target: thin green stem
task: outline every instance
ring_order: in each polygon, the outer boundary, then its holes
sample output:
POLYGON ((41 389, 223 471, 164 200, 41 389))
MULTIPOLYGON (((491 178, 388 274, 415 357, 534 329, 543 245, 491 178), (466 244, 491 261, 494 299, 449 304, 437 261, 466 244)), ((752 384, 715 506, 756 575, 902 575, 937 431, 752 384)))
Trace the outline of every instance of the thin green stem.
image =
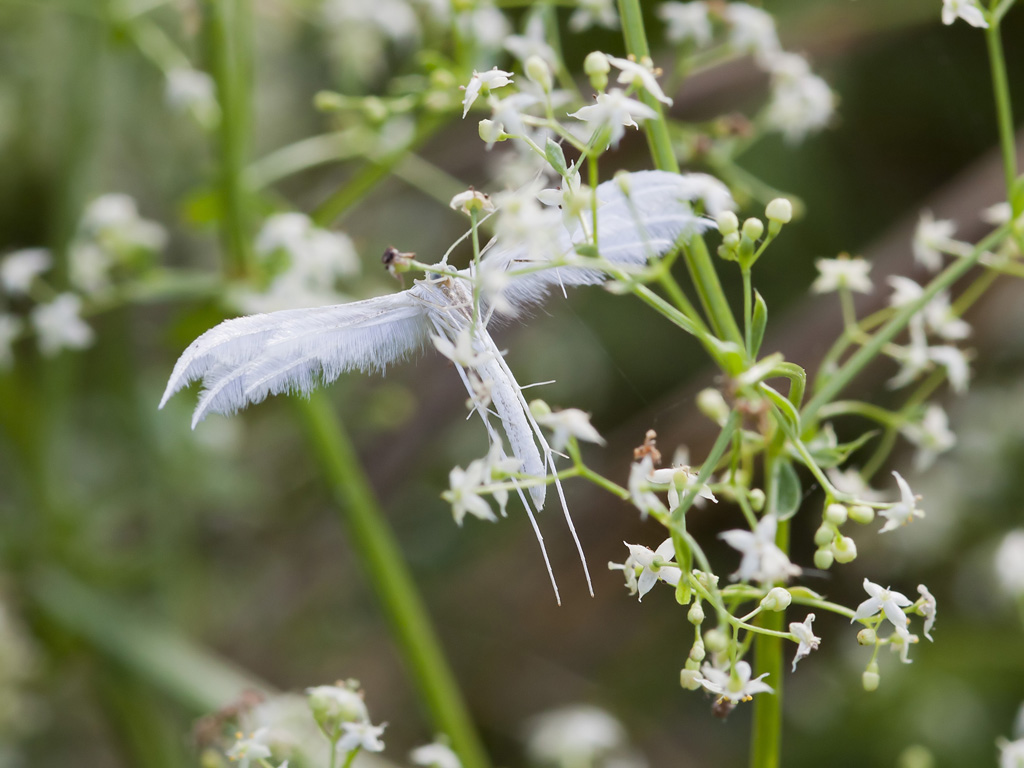
POLYGON ((438 639, 395 538, 383 515, 353 447, 324 396, 314 392, 310 399, 297 401, 299 413, 326 482, 354 544, 353 549, 361 559, 392 628, 392 632, 437 729, 447 735, 466 768, 486 768, 489 763, 438 639))
MULTIPOLYGON (((994 95, 996 103, 997 120, 1007 193, 1009 195, 1017 175, 1017 167, 1013 116, 1005 60, 1000 33, 1000 23, 993 13, 993 17, 989 26, 985 31, 990 63, 994 95)), ((1019 214, 1020 210, 1013 213, 1019 214)))
MULTIPOLYGON (((757 619, 757 625, 763 630, 755 636, 754 649, 758 675, 767 673, 767 679, 774 689, 774 695, 763 695, 755 697, 754 705, 750 762, 751 768, 777 768, 781 763, 782 709, 783 683, 783 643, 785 620, 785 611, 761 612, 757 619)), ((781 521, 778 526, 775 543, 784 553, 789 551, 789 521, 781 521)))

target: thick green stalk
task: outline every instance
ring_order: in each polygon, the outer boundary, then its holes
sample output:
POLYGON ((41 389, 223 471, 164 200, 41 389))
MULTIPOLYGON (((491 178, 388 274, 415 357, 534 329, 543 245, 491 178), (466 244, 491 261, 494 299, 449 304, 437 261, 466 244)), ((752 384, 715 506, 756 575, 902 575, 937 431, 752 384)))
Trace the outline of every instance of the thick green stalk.
POLYGON ((977 244, 969 255, 954 261, 927 286, 918 299, 904 306, 865 344, 846 361, 827 381, 806 405, 801 415, 803 424, 808 425, 822 406, 829 402, 837 395, 881 352, 882 348, 904 329, 913 317, 940 292, 948 288, 968 271, 976 265, 981 255, 992 248, 1006 233, 1006 225, 993 232, 977 244))
MULTIPOLYGON (((684 259, 701 301, 715 331, 721 337, 743 346, 744 339, 726 299, 706 245, 700 235, 694 235, 684 252, 684 259)), ((678 173, 680 169, 672 145, 662 104, 646 91, 641 91, 638 97, 658 115, 655 119, 645 121, 644 127, 655 165, 660 170, 678 173)), ((639 60, 650 55, 639 0, 618 0, 618 4, 627 51, 639 60)))
POLYGON ((997 114, 997 119, 1007 192, 1009 194, 1017 174, 1014 127, 1006 67, 1000 33, 1000 25, 998 20, 993 18, 986 35, 997 114))
POLYGON ((228 273, 236 278, 247 275, 251 266, 251 251, 247 204, 248 191, 245 185, 245 167, 249 135, 249 102, 247 94, 248 71, 245 63, 248 46, 243 33, 248 32, 246 22, 248 0, 210 0, 209 24, 209 47, 213 74, 221 109, 221 119, 218 126, 220 158, 219 181, 223 224, 221 229, 228 273))
MULTIPOLYGON (((777 636, 757 633, 754 642, 754 650, 757 667, 756 674, 768 673, 766 680, 774 689, 774 694, 762 694, 754 697, 754 705, 750 762, 751 768, 779 768, 781 755, 783 660, 783 639, 777 636)), ((756 625, 765 629, 780 632, 784 630, 785 612, 767 611, 759 614, 756 619, 756 625)), ((788 523, 784 522, 779 525, 780 537, 786 529, 788 538, 788 523)))
POLYGON ((488 760, 424 606, 420 599, 412 576, 359 462, 355 449, 342 429, 326 398, 320 393, 314 393, 310 400, 298 400, 298 409, 323 475, 341 511, 343 521, 353 541, 353 548, 361 559, 392 628, 393 634, 437 729, 449 737, 465 768, 487 768, 488 760))

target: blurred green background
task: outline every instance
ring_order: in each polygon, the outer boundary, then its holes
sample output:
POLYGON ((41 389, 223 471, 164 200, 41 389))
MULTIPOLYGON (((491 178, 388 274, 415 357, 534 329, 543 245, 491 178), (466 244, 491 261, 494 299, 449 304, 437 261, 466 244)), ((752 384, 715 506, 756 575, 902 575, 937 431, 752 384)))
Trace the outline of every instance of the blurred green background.
MULTIPOLYGON (((433 737, 286 398, 275 398, 234 418, 215 417, 189 432, 192 392, 156 411, 163 384, 183 346, 218 318, 210 301, 182 300, 126 306, 94 317, 95 346, 50 360, 20 347, 15 367, 0 374, 0 671, 0 765, 174 766, 196 764, 189 728, 236 672, 288 691, 352 676, 363 682, 375 719, 388 721, 389 756, 433 737), (220 657, 230 668, 212 673, 192 651, 220 657)), ((471 520, 459 530, 440 497, 451 465, 463 465, 486 449, 480 425, 463 420, 465 394, 455 374, 431 353, 379 377, 346 376, 329 389, 329 399, 352 435, 421 589, 496 764, 521 765, 522 723, 542 710, 572 702, 598 703, 622 719, 652 766, 726 766, 744 763, 749 722, 742 706, 724 723, 711 719, 709 698, 677 686, 691 631, 666 590, 637 603, 603 563, 624 558, 623 539, 655 546, 660 533, 625 504, 570 484, 569 500, 595 580, 596 598, 588 597, 572 544, 554 511, 541 520, 564 600, 556 607, 529 524, 519 511, 494 526, 471 520)), ((928 519, 883 538, 864 528, 857 561, 807 582, 813 588, 855 605, 864 575, 908 594, 925 582, 940 601, 935 643, 915 646, 910 667, 885 658, 880 691, 866 695, 858 683, 866 657, 846 623, 818 617, 823 647, 787 678, 785 766, 896 766, 908 745, 924 745, 938 766, 991 765, 1024 696, 1022 616, 994 584, 992 554, 1006 530, 1024 525, 1021 291, 1009 282, 996 288, 975 312, 975 376, 969 396, 947 404, 960 445, 923 476, 910 475, 908 451, 894 460, 923 497, 928 519)), ((910 234, 923 207, 958 216, 964 237, 981 233, 977 212, 998 200, 999 166, 991 160, 996 131, 983 38, 965 25, 941 26, 938 0, 780 0, 771 3, 786 49, 806 54, 840 97, 836 126, 795 148, 769 136, 742 158, 745 169, 806 202, 808 217, 788 227, 756 279, 779 325, 771 343, 810 366, 838 327, 838 305, 807 298, 815 258, 847 251, 886 260, 886 270, 911 271, 910 234)), ((0 1, 0 252, 31 246, 65 247, 87 201, 110 191, 131 194, 144 216, 168 228, 167 264, 214 275, 220 262, 215 185, 220 149, 211 135, 165 102, 165 82, 115 2, 0 1)), ((550 404, 585 408, 610 445, 587 456, 624 481, 633 447, 654 427, 667 454, 681 441, 699 458, 713 435, 694 412, 693 393, 713 376, 696 346, 628 300, 591 288, 554 302, 498 336, 521 382, 557 380, 542 392, 550 404)), ((377 93, 387 78, 352 83, 343 40, 309 0, 261 0, 251 5, 251 141, 245 163, 337 125, 312 105, 316 92, 377 93)), ((353 237, 365 272, 352 296, 391 290, 377 257, 388 244, 435 258, 463 231, 458 216, 399 177, 386 175, 333 225, 353 237)), ((686 83, 672 113, 698 120, 763 102, 766 81, 741 61, 686 83)), ((466 185, 487 188, 503 149, 485 152, 472 120, 452 120, 420 149, 421 156, 466 185)), ((258 210, 312 210, 367 166, 359 158, 304 171, 264 190, 258 210)), ((155 2, 144 15, 191 54, 195 66, 211 67, 206 2, 155 2)), ((1024 102, 1023 10, 1015 9, 1004 24, 1014 102, 1024 102)), ((692 515, 723 573, 734 565, 713 535, 739 521, 737 510, 714 508, 692 515)), ((594 48, 622 52, 616 32, 566 37, 570 65, 594 48)), ((795 560, 808 563, 819 495, 809 495, 806 519, 794 528, 795 560)), ((416 73, 422 65, 397 44, 384 52, 390 73, 416 73)), ((644 164, 642 135, 630 135, 615 161, 628 168, 644 164)), ((874 398, 891 398, 880 365, 874 398)))

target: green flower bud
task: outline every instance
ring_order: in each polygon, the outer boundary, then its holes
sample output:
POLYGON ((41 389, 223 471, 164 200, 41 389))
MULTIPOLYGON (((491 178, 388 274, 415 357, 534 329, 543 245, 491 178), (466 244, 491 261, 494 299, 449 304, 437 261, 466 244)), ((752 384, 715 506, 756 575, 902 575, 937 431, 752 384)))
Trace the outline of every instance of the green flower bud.
POLYGON ((840 526, 844 524, 848 517, 848 509, 843 505, 838 503, 828 504, 824 514, 824 519, 828 522, 836 526, 840 526))
POLYGON ((744 221, 742 231, 743 235, 753 241, 758 240, 764 232, 764 223, 759 219, 751 217, 744 221))
POLYGON ((788 199, 782 198, 775 198, 766 206, 766 217, 771 221, 781 224, 789 223, 792 219, 793 215, 793 208, 792 204, 788 199))
POLYGON ((819 548, 825 548, 830 546, 836 535, 835 528, 827 522, 823 522, 816 531, 814 537, 814 543, 819 548))
POLYGON ((723 211, 716 216, 716 223, 720 232, 724 237, 738 232, 739 228, 739 222, 736 214, 731 211, 723 211))
POLYGON ((856 545, 853 539, 849 537, 843 536, 836 539, 832 544, 832 551, 836 561, 843 564, 851 562, 857 557, 857 552, 856 545))
POLYGON ((849 508, 849 518, 855 522, 862 524, 869 524, 874 520, 875 512, 873 508, 863 505, 856 505, 849 508))
POLYGON ((607 56, 603 52, 594 51, 587 55, 584 61, 584 71, 587 75, 593 88, 598 92, 603 92, 608 83, 608 73, 610 72, 611 66, 607 56))
POLYGON ((773 587, 761 601, 760 605, 764 610, 771 611, 782 611, 788 608, 792 601, 792 596, 789 591, 781 587, 773 587))
POLYGON ((705 648, 703 641, 698 639, 693 645, 689 653, 689 659, 696 662, 700 662, 703 661, 706 655, 705 648))
POLYGON ((342 723, 351 722, 365 722, 369 720, 368 712, 362 698, 355 689, 358 684, 351 681, 345 685, 321 686, 307 689, 309 707, 316 722, 329 738, 333 738, 340 733, 342 723))
POLYGON ((728 646, 728 637, 726 633, 716 627, 705 632, 703 636, 705 646, 711 653, 718 653, 724 651, 728 646))
POLYGON ((687 617, 688 621, 695 626, 700 624, 704 621, 705 615, 700 600, 695 600, 693 603, 688 612, 687 617))
POLYGON ((540 86, 545 93, 550 93, 553 86, 552 75, 550 67, 544 59, 536 55, 532 55, 525 61, 525 70, 528 78, 540 86))
POLYGON ((692 598, 692 589, 687 580, 681 578, 675 589, 675 599, 679 605, 688 605, 692 598))
POLYGON ((543 399, 535 399, 529 403, 529 408, 532 416, 537 419, 542 419, 551 415, 552 411, 549 405, 543 399))
POLYGON ((877 663, 872 661, 862 675, 862 685, 865 691, 870 692, 876 691, 880 683, 880 677, 877 663))
POLYGON ((725 423, 729 416, 730 410, 723 395, 719 390, 711 388, 706 388, 699 393, 696 400, 698 408, 702 413, 716 423, 721 425, 725 423))
POLYGON ((698 670, 692 670, 683 668, 680 674, 680 683, 683 688, 693 691, 700 689, 703 677, 698 670))
POLYGON ((487 119, 482 119, 479 123, 478 130, 480 138, 488 144, 503 140, 504 133, 503 124, 487 119))
POLYGON ((814 563, 816 568, 823 570, 828 570, 833 564, 835 558, 831 549, 825 548, 821 548, 816 551, 814 557, 814 563))
POLYGON ((754 511, 759 512, 763 510, 766 499, 766 495, 762 489, 756 488, 749 492, 748 499, 754 511))
POLYGON ((878 639, 875 630, 869 627, 867 627, 858 632, 857 640, 860 645, 867 646, 872 646, 877 644, 878 639))

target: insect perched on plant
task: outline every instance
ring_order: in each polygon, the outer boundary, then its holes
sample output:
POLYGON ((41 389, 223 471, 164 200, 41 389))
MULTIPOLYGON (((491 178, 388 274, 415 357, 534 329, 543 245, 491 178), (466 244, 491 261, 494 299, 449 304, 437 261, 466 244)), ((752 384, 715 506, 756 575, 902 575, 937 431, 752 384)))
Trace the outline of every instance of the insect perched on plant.
MULTIPOLYGON (((521 388, 486 328, 495 315, 510 314, 542 301, 553 288, 599 284, 611 273, 639 268, 674 248, 679 240, 713 227, 713 221, 694 212, 690 202, 700 199, 712 215, 733 204, 722 184, 701 174, 682 175, 648 171, 622 175, 597 187, 596 239, 584 215, 574 232, 560 223, 543 252, 498 238, 489 244, 476 266, 456 271, 442 262, 404 291, 346 304, 259 314, 224 321, 192 342, 176 363, 159 406, 190 382, 201 379, 204 386, 192 419, 193 428, 210 413, 232 413, 276 393, 306 393, 350 370, 379 371, 423 348, 429 340, 451 359, 501 457, 506 456, 504 444, 490 420, 493 409, 501 423, 511 453, 520 462, 523 473, 540 478, 556 474, 554 452, 529 408, 521 388)), ((529 503, 521 488, 519 494, 541 540, 532 512, 544 508, 546 482, 528 484, 529 503)), ((412 256, 389 248, 384 257, 387 267, 412 256)), ((553 478, 563 510, 572 529, 560 482, 553 478)), ((573 535, 586 568, 575 530, 573 535)))

